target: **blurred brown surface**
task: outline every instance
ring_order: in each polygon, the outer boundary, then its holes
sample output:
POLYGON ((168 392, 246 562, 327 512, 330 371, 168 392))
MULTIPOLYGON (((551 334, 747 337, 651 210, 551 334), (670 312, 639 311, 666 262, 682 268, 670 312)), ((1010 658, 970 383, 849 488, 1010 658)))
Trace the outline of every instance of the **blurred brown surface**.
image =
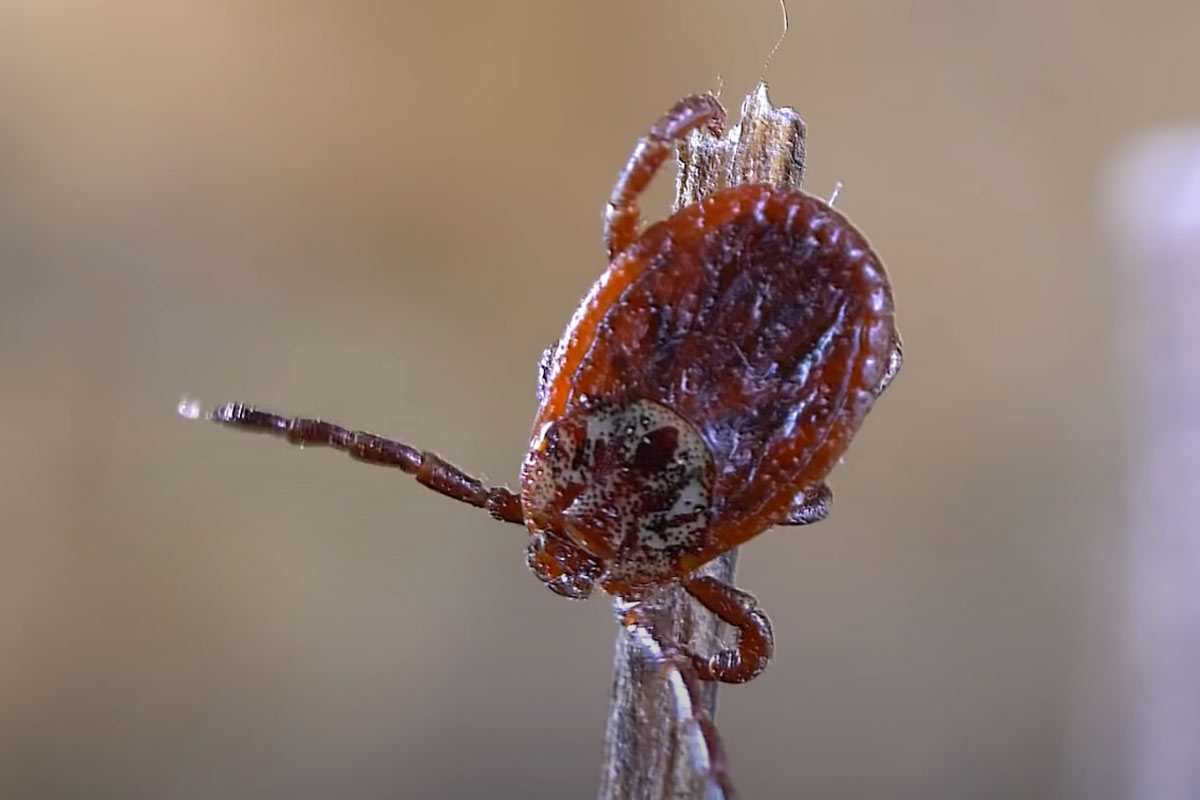
MULTIPOLYGON (((1 797, 589 797, 595 789, 614 635, 606 600, 575 604, 553 597, 525 571, 521 533, 421 490, 402 476, 177 419, 178 396, 249 400, 405 436, 471 469, 513 482, 529 429, 536 361, 601 268, 601 205, 635 137, 677 96, 724 82, 730 107, 752 86, 780 24, 772 2, 418 4, 19 2, 0 5, 0 785, 1 797)), ((798 107, 809 125, 808 189, 821 195, 845 181, 839 204, 867 233, 891 269, 905 341, 906 367, 833 477, 834 516, 818 527, 768 533, 743 550, 738 579, 773 614, 778 655, 761 680, 723 692, 720 724, 745 797, 1121 797, 1119 717, 1091 708, 1121 590, 1122 406, 1115 363, 1111 261, 1098 229, 1097 179, 1115 148, 1139 132, 1200 117, 1200 4, 943 2, 792 4, 792 31, 770 68, 773 99, 798 107)))

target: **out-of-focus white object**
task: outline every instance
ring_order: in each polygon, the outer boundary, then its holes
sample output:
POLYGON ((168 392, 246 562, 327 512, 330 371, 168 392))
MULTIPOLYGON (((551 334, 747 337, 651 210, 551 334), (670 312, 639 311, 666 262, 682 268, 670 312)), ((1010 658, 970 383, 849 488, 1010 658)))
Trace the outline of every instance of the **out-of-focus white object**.
POLYGON ((179 402, 177 406, 177 413, 181 416, 187 419, 194 420, 199 419, 201 415, 201 406, 199 401, 185 395, 179 402))
POLYGON ((1200 798, 1200 127, 1150 133, 1119 152, 1104 186, 1104 213, 1116 262, 1118 333, 1129 438, 1124 555, 1126 614, 1118 641, 1123 652, 1120 744, 1122 787, 1112 796, 1165 800, 1200 798))

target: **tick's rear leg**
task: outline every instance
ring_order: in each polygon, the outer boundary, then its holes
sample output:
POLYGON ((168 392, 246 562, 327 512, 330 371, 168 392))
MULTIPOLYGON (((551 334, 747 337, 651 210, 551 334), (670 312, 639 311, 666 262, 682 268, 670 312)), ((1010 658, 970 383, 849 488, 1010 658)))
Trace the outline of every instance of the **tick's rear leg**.
POLYGON ((348 453, 351 457, 369 464, 393 467, 414 476, 419 483, 450 498, 487 510, 497 519, 508 522, 524 524, 519 497, 504 487, 489 487, 434 454, 362 431, 353 431, 329 422, 307 418, 291 418, 238 403, 227 403, 218 407, 210 416, 213 421, 241 429, 274 435, 300 446, 327 446, 348 453))
POLYGON ((688 96, 677 103, 639 140, 617 180, 605 212, 604 239, 610 261, 635 240, 639 218, 638 196, 644 191, 662 164, 672 152, 674 145, 692 130, 706 123, 718 133, 724 129, 725 113, 718 101, 710 94, 688 96))
POLYGON ((686 581, 683 585, 687 592, 720 619, 738 629, 738 641, 736 646, 708 656, 691 654, 692 661, 700 678, 730 683, 744 683, 758 676, 765 668, 773 652, 773 635, 769 619, 758 606, 754 597, 712 577, 703 576, 686 581))

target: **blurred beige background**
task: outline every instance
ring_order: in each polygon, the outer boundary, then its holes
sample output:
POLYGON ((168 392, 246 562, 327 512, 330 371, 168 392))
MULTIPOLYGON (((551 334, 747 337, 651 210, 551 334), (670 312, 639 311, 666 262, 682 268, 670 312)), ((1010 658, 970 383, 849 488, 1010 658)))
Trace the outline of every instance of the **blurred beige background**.
MULTIPOLYGON (((514 481, 532 417, 535 363, 604 264, 599 241, 601 205, 636 136, 678 96, 723 84, 731 110, 755 81, 780 24, 773 0, 450 3, 9 2, 0 8, 0 797, 178 798, 591 797, 596 783, 614 631, 607 599, 576 604, 551 596, 524 568, 522 535, 389 472, 176 418, 179 396, 247 400, 403 436, 500 481, 514 481)), ((833 477, 835 514, 820 527, 767 533, 743 551, 738 577, 773 615, 778 656, 761 680, 723 690, 720 725, 746 798, 1127 797, 1113 637, 1122 597, 1123 382, 1114 358, 1116 297, 1096 187, 1115 150, 1140 132, 1200 118, 1200 3, 914 1, 791 3, 792 29, 768 75, 776 102, 797 106, 809 124, 809 190, 822 195, 844 180, 839 205, 865 230, 891 269, 906 346, 906 368, 833 477)), ((670 177, 655 186, 657 216, 670 194, 670 177)))

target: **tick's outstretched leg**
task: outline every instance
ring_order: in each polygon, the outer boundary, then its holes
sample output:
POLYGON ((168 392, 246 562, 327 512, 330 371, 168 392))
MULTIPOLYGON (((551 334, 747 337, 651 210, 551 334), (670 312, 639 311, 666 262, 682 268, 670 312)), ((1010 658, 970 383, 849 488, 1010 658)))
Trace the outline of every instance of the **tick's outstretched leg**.
POLYGON ((738 629, 738 641, 736 646, 708 656, 691 654, 692 661, 700 678, 730 683, 744 683, 758 676, 765 668, 773 652, 773 635, 769 619, 758 607, 754 597, 712 577, 704 576, 683 582, 685 590, 720 619, 738 629))
POLYGON ((676 722, 684 732, 690 727, 703 747, 703 757, 708 763, 696 772, 704 777, 708 785, 704 796, 734 800, 735 794, 729 774, 724 752, 716 726, 706 710, 701 691, 700 678, 692 659, 684 648, 662 636, 650 615, 636 602, 621 614, 622 623, 636 639, 649 660, 662 666, 663 677, 671 686, 676 722))
POLYGON ((674 145, 692 130, 706 123, 719 133, 724 129, 725 113, 718 101, 710 94, 687 96, 669 110, 638 142, 621 172, 613 189, 605 214, 604 238, 610 260, 627 248, 635 240, 639 218, 638 197, 646 188, 662 164, 672 152, 674 145))
POLYGON ((326 446, 346 452, 353 458, 370 464, 394 467, 415 477, 419 483, 450 498, 487 510, 497 519, 508 522, 524 524, 519 497, 503 487, 489 487, 434 454, 362 431, 352 431, 332 423, 310 418, 291 418, 238 403, 227 403, 216 408, 210 417, 213 421, 242 429, 274 435, 300 446, 326 446))

